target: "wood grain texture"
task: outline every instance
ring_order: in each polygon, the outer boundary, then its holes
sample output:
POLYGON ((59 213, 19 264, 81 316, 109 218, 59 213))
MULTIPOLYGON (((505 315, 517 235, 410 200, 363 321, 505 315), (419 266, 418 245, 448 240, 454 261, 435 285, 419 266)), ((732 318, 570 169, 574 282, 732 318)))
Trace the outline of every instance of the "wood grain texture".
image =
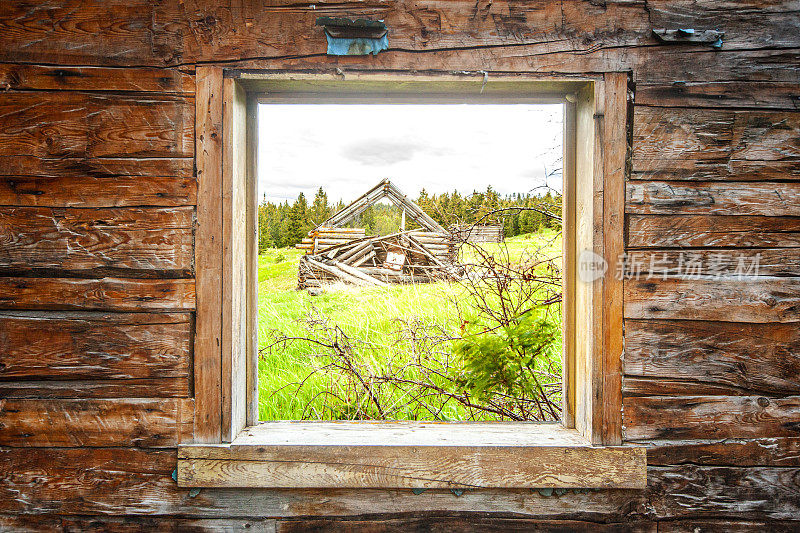
POLYGON ((119 311, 190 311, 195 309, 195 283, 193 279, 134 279, 108 278, 98 279, 0 277, 0 309, 11 310, 96 310, 119 311))
POLYGON ((223 178, 222 174, 223 154, 223 81, 221 68, 199 67, 197 71, 196 86, 196 166, 199 185, 198 192, 197 223, 195 253, 197 296, 196 330, 194 349, 194 382, 197 414, 195 441, 200 442, 220 442, 222 421, 221 414, 222 315, 223 273, 223 178))
MULTIPOLYGON (((732 249, 706 248, 632 250, 626 253, 626 277, 631 278, 646 276, 652 271, 653 277, 660 278, 664 275, 689 277, 706 276, 714 277, 743 275, 748 276, 794 277, 800 274, 800 248, 743 248, 732 249)), ((618 275, 616 270, 613 275, 618 275)))
POLYGON ((193 237, 194 211, 193 207, 167 208, 87 209, 31 207, 0 207, 0 271, 26 272, 39 270, 80 271, 84 275, 118 274, 132 276, 152 271, 163 276, 176 277, 189 277, 193 275, 193 237))
POLYGON ((190 376, 176 378, 122 379, 59 380, 9 381, 0 381, 0 398, 50 399, 59 398, 76 399, 98 398, 102 399, 117 398, 187 398, 191 396, 190 383, 190 376))
POLYGON ((103 95, 74 92, 42 93, 36 92, 7 92, 0 103, 0 156, 32 155, 39 157, 191 157, 193 153, 192 120, 194 109, 193 99, 186 97, 159 95, 136 96, 126 95, 103 95))
POLYGON ((391 446, 354 446, 340 445, 302 446, 236 445, 235 440, 233 445, 213 447, 190 446, 179 449, 178 480, 180 487, 380 488, 520 488, 525 487, 578 488, 644 488, 646 481, 646 456, 643 448, 620 447, 560 446, 391 446))
POLYGON ((149 399, 130 399, 54 399, 44 400, 22 399, 0 399, 0 446, 27 447, 69 447, 128 446, 151 447, 174 447, 192 434, 191 419, 184 419, 181 412, 191 412, 193 400, 165 398, 149 399))
POLYGON ((0 177, 0 205, 18 206, 98 208, 111 207, 148 206, 190 206, 196 204, 196 180, 191 177, 160 176, 156 177, 127 176, 99 177, 79 175, 56 177, 34 177, 16 176, 0 177))
POLYGON ((774 466, 795 467, 800 466, 800 437, 779 437, 777 438, 760 438, 751 440, 737 439, 728 439, 716 441, 703 440, 699 441, 655 441, 647 443, 648 449, 648 464, 662 466, 686 464, 725 466, 774 466))
POLYGON ((661 396, 657 397, 628 397, 624 399, 624 435, 627 440, 656 439, 709 439, 775 437, 794 437, 800 435, 800 397, 769 398, 762 396, 741 396, 731 397, 709 396, 694 396, 680 397, 661 396))
POLYGON ((648 471, 648 503, 651 507, 649 514, 658 518, 721 517, 728 519, 755 519, 795 520, 800 512, 800 500, 796 497, 800 476, 800 471, 796 468, 768 467, 751 467, 747 468, 683 465, 666 467, 651 467, 648 471))
POLYGON ((130 533, 159 531, 170 532, 212 533, 222 531, 229 533, 274 533, 276 528, 275 520, 269 519, 203 518, 153 517, 131 516, 116 517, 102 516, 59 516, 52 513, 47 515, 0 515, 0 529, 23 533, 37 533, 43 531, 62 531, 70 533, 130 533))
POLYGON ((800 247, 800 217, 725 216, 687 215, 650 216, 646 215, 629 215, 627 222, 627 247, 632 248, 669 248, 724 247, 747 248, 752 247, 795 248, 800 247))
POLYGON ((192 317, 185 313, 168 314, 162 313, 129 313, 109 314, 86 312, 61 313, 47 311, 19 312, 2 311, 0 315, 0 380, 118 380, 172 378, 188 379, 190 370, 192 317))
POLYGON ((688 108, 657 108, 637 106, 634 121, 633 179, 709 180, 798 180, 800 176, 800 114, 788 112, 704 110, 688 108))
POLYGON ((116 178, 128 176, 189 178, 194 177, 194 156, 157 158, 125 157, 37 157, 28 153, 11 156, 0 156, 0 176, 15 178, 74 178, 78 177, 97 178, 116 178))
POLYGON ((652 181, 642 182, 632 181, 627 184, 625 212, 629 213, 642 214, 682 215, 687 214, 718 215, 800 216, 800 183, 742 182, 672 182, 652 181))
POLYGON ((0 64, 0 87, 4 90, 60 90, 135 92, 150 92, 166 94, 176 94, 194 95, 194 80, 192 76, 177 69, 137 68, 121 69, 117 68, 50 66, 26 64, 0 64))
POLYGON ((434 533, 464 533, 478 531, 490 533, 495 532, 526 532, 534 531, 542 533, 585 532, 609 533, 613 532, 656 533, 658 525, 654 522, 637 521, 610 523, 600 523, 589 520, 553 520, 529 518, 501 518, 478 516, 424 516, 420 517, 386 518, 368 519, 364 518, 350 519, 289 519, 277 521, 278 533, 295 533, 313 531, 322 533, 334 531, 346 533, 358 532, 373 533, 384 533, 394 531, 424 531, 434 533))
POLYGON ((661 107, 725 108, 749 108, 763 110, 797 110, 799 106, 797 83, 734 81, 712 81, 690 82, 676 80, 671 82, 657 83, 639 83, 636 88, 635 101, 637 105, 661 107))
POLYGON ((747 279, 726 278, 714 279, 683 279, 679 278, 626 280, 624 285, 625 295, 624 313, 626 318, 657 319, 708 320, 713 321, 767 323, 775 322, 792 323, 800 321, 800 278, 755 277, 747 279))
POLYGON ((642 376, 654 380, 653 388, 658 389, 660 382, 665 379, 687 380, 702 385, 720 385, 752 393, 771 394, 796 394, 800 389, 800 332, 795 324, 749 324, 718 322, 627 320, 625 324, 626 351, 624 369, 626 376, 642 376))
MULTIPOLYGON (((622 72, 604 76, 605 99, 603 145, 603 225, 602 234, 604 255, 607 259, 609 269, 614 272, 624 251, 625 183, 629 151, 628 136, 628 76, 622 72)), ((602 425, 600 443, 607 445, 620 445, 622 437, 622 400, 621 381, 624 344, 623 333, 623 280, 614 276, 603 277, 602 352, 602 390, 600 398, 594 397, 592 401, 598 404, 602 425)))

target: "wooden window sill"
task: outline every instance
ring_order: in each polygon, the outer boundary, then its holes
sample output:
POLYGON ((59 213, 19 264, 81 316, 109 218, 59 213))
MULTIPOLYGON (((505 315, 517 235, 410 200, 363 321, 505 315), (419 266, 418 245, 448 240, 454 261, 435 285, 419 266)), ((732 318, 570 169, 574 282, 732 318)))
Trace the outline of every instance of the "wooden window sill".
POLYGON ((575 431, 557 424, 509 423, 371 422, 312 422, 281 421, 262 423, 246 428, 229 444, 182 444, 178 452, 178 485, 184 487, 316 488, 643 488, 646 484, 646 452, 644 448, 627 446, 593 446, 575 431))

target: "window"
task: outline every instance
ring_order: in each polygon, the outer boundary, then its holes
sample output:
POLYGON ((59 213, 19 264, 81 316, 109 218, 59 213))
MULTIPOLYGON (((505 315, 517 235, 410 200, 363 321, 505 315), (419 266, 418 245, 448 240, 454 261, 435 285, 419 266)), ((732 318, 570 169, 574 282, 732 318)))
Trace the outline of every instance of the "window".
POLYGON ((198 225, 196 237, 197 305, 195 356, 195 410, 193 443, 180 446, 178 480, 184 486, 294 487, 644 487, 646 462, 643 448, 614 446, 621 442, 622 282, 611 276, 581 276, 587 257, 606 258, 602 267, 613 273, 623 250, 624 179, 627 150, 627 76, 621 73, 583 79, 522 79, 518 77, 491 79, 451 76, 415 77, 364 75, 349 78, 239 72, 204 67, 197 70, 197 117, 198 225), (255 125, 257 98, 268 97, 366 99, 370 96, 437 99, 493 99, 565 103, 564 203, 564 362, 565 404, 561 424, 506 423, 340 422, 257 422, 255 303, 256 244, 255 125))

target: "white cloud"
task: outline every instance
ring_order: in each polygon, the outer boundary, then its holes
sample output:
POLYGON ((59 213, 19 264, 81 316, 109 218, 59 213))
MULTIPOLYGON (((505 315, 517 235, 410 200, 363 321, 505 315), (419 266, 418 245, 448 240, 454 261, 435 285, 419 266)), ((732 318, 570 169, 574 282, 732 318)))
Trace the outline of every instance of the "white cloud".
MULTIPOLYGON (((259 109, 259 196, 266 194, 271 201, 293 200, 302 191, 310 198, 320 185, 327 191, 331 200, 351 201, 384 177, 390 177, 407 195, 416 196, 423 187, 432 194, 458 189, 463 195, 490 185, 503 194, 528 191, 544 183, 544 173, 558 167, 561 155, 562 105, 293 105, 263 104, 259 109)), ((548 179, 550 187, 561 188, 558 176, 548 179)))

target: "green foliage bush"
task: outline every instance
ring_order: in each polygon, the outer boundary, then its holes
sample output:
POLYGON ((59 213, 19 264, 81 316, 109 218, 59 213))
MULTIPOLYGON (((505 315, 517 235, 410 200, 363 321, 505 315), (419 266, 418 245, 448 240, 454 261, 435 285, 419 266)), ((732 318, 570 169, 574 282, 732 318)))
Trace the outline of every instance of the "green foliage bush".
POLYGON ((529 310, 513 320, 508 325, 489 328, 474 322, 466 322, 463 337, 454 344, 454 352, 462 357, 464 369, 459 384, 475 398, 481 401, 486 401, 499 394, 514 398, 523 398, 535 396, 540 390, 534 372, 541 364, 550 360, 548 351, 552 349, 560 333, 556 324, 542 313, 529 310))

